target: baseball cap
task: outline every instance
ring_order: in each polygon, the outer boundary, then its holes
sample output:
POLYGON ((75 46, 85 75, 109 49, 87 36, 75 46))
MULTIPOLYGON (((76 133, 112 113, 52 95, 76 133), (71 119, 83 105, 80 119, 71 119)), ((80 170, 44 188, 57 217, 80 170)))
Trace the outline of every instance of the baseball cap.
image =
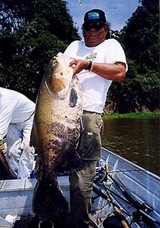
POLYGON ((86 24, 98 22, 102 24, 105 24, 106 20, 105 14, 102 10, 98 9, 94 9, 92 10, 91 10, 85 13, 84 20, 84 24, 86 24))

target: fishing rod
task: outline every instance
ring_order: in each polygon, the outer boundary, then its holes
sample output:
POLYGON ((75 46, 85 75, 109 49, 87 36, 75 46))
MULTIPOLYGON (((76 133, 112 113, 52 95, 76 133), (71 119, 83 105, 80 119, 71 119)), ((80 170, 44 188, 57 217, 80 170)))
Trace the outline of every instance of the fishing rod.
POLYGON ((128 212, 123 209, 123 211, 126 215, 130 217, 131 216, 132 216, 133 222, 139 223, 139 221, 143 221, 142 218, 141 219, 139 215, 138 217, 138 213, 140 213, 140 214, 145 216, 144 221, 145 223, 147 219, 148 223, 146 224, 150 224, 152 225, 156 223, 159 226, 154 226, 154 228, 159 227, 160 223, 153 218, 145 212, 143 210, 139 209, 139 210, 129 202, 129 201, 118 194, 114 192, 110 189, 107 188, 107 187, 100 185, 100 187, 97 186, 99 185, 94 183, 93 187, 93 191, 98 195, 104 199, 110 202, 115 206, 119 208, 120 208, 120 205, 116 204, 113 200, 115 198, 110 197, 103 192, 102 193, 101 188, 103 188, 103 190, 109 192, 108 194, 112 194, 119 198, 125 202, 130 205, 137 210, 137 212, 133 212, 133 214, 129 214, 128 212), (107 198, 109 197, 110 199, 107 198))
POLYGON ((94 182, 93 186, 93 190, 96 194, 97 192, 97 195, 101 196, 103 199, 107 200, 107 196, 108 197, 110 196, 105 195, 105 193, 101 191, 101 189, 102 187, 105 192, 107 192, 105 191, 109 192, 122 200, 128 204, 130 204, 134 209, 133 204, 132 206, 128 200, 117 193, 113 191, 112 190, 107 188, 106 186, 102 186, 102 184, 98 189, 98 184, 95 184, 94 182))
POLYGON ((134 215, 138 215, 138 213, 139 213, 144 216, 145 216, 144 220, 146 219, 149 224, 151 222, 158 225, 159 227, 160 223, 160 222, 155 219, 148 214, 149 213, 155 210, 149 206, 149 205, 144 202, 145 203, 141 203, 136 199, 135 198, 130 192, 128 188, 125 186, 124 185, 120 180, 118 181, 115 180, 111 175, 107 173, 107 174, 110 178, 115 184, 123 194, 125 197, 136 210, 137 210, 137 214, 134 215))
MULTIPOLYGON (((110 195, 108 194, 110 193, 106 194, 106 191, 106 190, 111 192, 116 195, 116 196, 120 198, 124 201, 128 203, 129 203, 128 201, 117 194, 111 191, 110 189, 104 188, 103 189, 105 192, 105 193, 101 191, 102 186, 99 187, 97 184, 93 183, 93 192, 97 194, 97 197, 93 197, 94 199, 98 197, 101 197, 109 202, 113 204, 113 206, 115 206, 119 208, 120 210, 120 208, 119 204, 118 204, 114 202, 113 201, 110 195)), ((124 213, 128 216, 130 216, 130 215, 127 211, 123 209, 124 213)))
MULTIPOLYGON (((146 209, 152 211, 153 211, 153 208, 152 208, 148 205, 145 203, 142 204, 136 199, 135 198, 129 191, 129 189, 124 186, 124 185, 120 180, 116 181, 111 175, 107 173, 107 174, 109 177, 114 183, 123 194, 134 207, 140 209, 146 209)), ((117 178, 118 180, 118 177, 117 178)))
MULTIPOLYGON (((108 202, 109 202, 111 206, 112 206, 114 210, 111 214, 106 217, 107 218, 103 221, 103 225, 105 224, 105 220, 107 219, 107 221, 110 217, 115 216, 116 219, 117 217, 117 220, 121 222, 122 225, 123 223, 123 227, 129 228, 132 223, 132 215, 127 212, 127 211, 120 207, 120 204, 114 202, 112 198, 109 193, 107 195, 105 190, 105 194, 103 191, 102 193, 101 187, 98 187, 94 182, 93 184, 93 192, 96 193, 97 197, 100 197, 104 199, 108 202), (125 214, 126 216, 123 215, 125 214), (124 213, 121 213, 122 212, 124 213)), ((107 227, 106 225, 105 227, 107 227)), ((113 224, 112 225, 113 227, 113 224)))
POLYGON ((148 205, 145 203, 141 204, 130 192, 128 188, 120 181, 118 177, 117 176, 118 181, 113 178, 106 170, 104 167, 101 167, 100 174, 100 176, 98 180, 100 182, 107 180, 107 175, 118 188, 123 194, 125 197, 130 203, 132 205, 137 208, 138 207, 140 209, 144 209, 142 210, 146 209, 152 211, 153 211, 153 208, 152 208, 148 205))
MULTIPOLYGON (((123 200, 127 203, 128 203, 137 210, 137 214, 139 212, 142 216, 143 214, 148 221, 149 219, 148 223, 152 222, 153 225, 153 222, 155 226, 155 224, 160 225, 160 222, 153 218, 145 211, 143 210, 146 210, 150 212, 154 210, 154 209, 150 207, 150 206, 145 203, 142 204, 130 193, 128 188, 124 187, 123 183, 119 180, 120 181, 117 181, 106 171, 104 167, 101 167, 100 173, 100 177, 96 178, 95 180, 95 184, 99 184, 102 188, 101 183, 107 180, 107 176, 109 177, 116 186, 122 193, 127 200, 126 200, 122 197, 115 193, 117 197, 121 198, 123 200)), ((105 189, 109 190, 110 192, 112 191, 105 187, 105 189)))

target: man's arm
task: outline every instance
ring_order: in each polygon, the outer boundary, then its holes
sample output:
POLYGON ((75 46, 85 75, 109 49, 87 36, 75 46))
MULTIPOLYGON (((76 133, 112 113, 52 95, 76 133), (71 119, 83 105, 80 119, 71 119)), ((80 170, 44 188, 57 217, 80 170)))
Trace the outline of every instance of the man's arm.
MULTIPOLYGON (((113 63, 99 63, 93 62, 90 70, 100 76, 109 80, 120 81, 124 79, 126 72, 126 64, 122 62, 116 62, 112 64, 113 63)), ((76 74, 87 68, 89 61, 85 60, 77 59, 73 59, 70 63, 70 65, 73 69, 73 74, 76 74)))

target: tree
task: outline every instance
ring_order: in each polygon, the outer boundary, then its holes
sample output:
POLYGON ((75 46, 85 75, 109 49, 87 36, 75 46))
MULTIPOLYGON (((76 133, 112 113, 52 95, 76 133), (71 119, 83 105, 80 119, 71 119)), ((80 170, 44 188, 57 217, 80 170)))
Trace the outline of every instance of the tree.
POLYGON ((2 15, 0 18, 0 70, 0 85, 9 88, 19 91, 26 95, 33 100, 35 100, 40 83, 45 70, 51 58, 59 52, 63 52, 68 44, 73 40, 79 38, 77 30, 73 25, 73 21, 68 11, 65 1, 57 0, 35 0, 29 1, 23 0, 21 1, 17 0, 13 1, 7 0, 2 0, 0 4, 2 11, 2 15))
POLYGON ((123 35, 122 33, 123 41, 123 42, 127 51, 127 57, 128 57, 136 62, 135 63, 139 65, 139 72, 141 73, 145 73, 149 71, 147 70, 154 70, 159 71, 159 22, 158 1, 154 0, 149 1, 147 0, 143 0, 142 2, 142 6, 137 9, 133 15, 129 20, 126 27, 123 30, 123 35))
POLYGON ((137 10, 133 13, 132 17, 128 20, 127 24, 120 33, 120 38, 124 48, 127 56, 127 60, 129 68, 125 80, 121 83, 113 83, 110 89, 109 94, 109 104, 111 101, 116 104, 115 111, 120 113, 140 111, 144 110, 155 111, 160 109, 159 102, 160 89, 159 68, 159 22, 158 1, 154 0, 142 0, 142 6, 137 8, 137 10))

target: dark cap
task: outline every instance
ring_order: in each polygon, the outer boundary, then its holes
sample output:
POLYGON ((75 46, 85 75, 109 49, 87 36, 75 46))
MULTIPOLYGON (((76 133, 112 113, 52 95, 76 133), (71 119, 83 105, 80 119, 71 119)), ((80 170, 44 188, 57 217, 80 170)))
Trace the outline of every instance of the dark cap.
POLYGON ((85 13, 84 20, 84 24, 88 24, 90 23, 97 22, 104 23, 105 25, 106 19, 105 14, 102 10, 98 9, 95 9, 91 10, 85 13))

